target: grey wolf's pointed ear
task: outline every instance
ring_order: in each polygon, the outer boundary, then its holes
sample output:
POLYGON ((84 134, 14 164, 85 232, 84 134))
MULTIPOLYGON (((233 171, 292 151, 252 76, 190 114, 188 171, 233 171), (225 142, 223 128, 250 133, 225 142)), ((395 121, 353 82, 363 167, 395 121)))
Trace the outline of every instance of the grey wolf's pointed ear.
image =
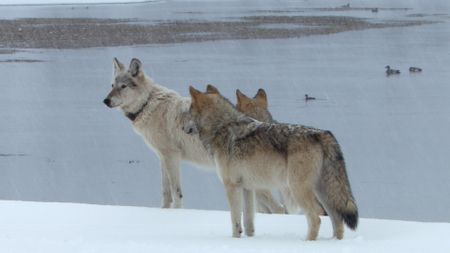
POLYGON ((236 93, 238 103, 242 102, 244 100, 249 98, 244 94, 238 89, 237 88, 236 93))
POLYGON ((136 77, 140 74, 142 73, 142 64, 140 60, 136 58, 133 58, 130 63, 129 70, 130 74, 134 77, 136 77))
POLYGON ((201 92, 193 87, 194 86, 189 86, 189 90, 192 100, 195 101, 202 95, 202 92, 201 92))
POLYGON ((268 107, 268 102, 266 93, 264 89, 260 88, 256 94, 254 98, 259 105, 264 107, 268 107))
POLYGON ((113 62, 114 70, 114 74, 116 75, 121 72, 124 71, 125 68, 123 64, 115 57, 114 56, 113 62))
POLYGON ((219 90, 214 86, 210 84, 208 84, 206 90, 207 93, 214 94, 220 94, 219 90))

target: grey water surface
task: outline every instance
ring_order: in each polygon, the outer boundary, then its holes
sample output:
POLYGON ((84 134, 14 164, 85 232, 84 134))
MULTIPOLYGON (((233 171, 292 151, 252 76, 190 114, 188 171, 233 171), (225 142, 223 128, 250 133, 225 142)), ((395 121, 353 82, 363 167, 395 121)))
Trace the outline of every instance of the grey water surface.
MULTIPOLYGON (((450 123, 450 28, 448 16, 439 19, 439 23, 417 26, 358 31, 293 39, 239 40, 101 48, 56 50, 29 49, 0 54, 0 60, 15 59, 32 59, 38 62, 12 62, 0 63, 0 120, 0 199, 75 202, 156 207, 160 205, 160 174, 158 158, 132 130, 130 122, 118 111, 107 108, 102 101, 111 88, 113 56, 127 62, 134 57, 141 58, 145 70, 156 82, 187 96, 189 84, 201 89, 209 82, 215 85, 234 102, 236 88, 252 96, 260 87, 267 90, 271 113, 279 121, 308 125, 332 131, 342 146, 352 187, 363 217, 450 222, 450 167, 449 163, 450 123), (400 75, 387 77, 383 71, 386 64, 403 71, 400 75), (407 70, 411 66, 423 67, 423 72, 411 74, 407 70), (304 102, 306 92, 318 100, 304 102)), ((217 176, 183 163, 182 170, 182 182, 185 208, 208 209, 227 209, 225 195, 217 176)), ((7 18, 28 17, 70 16, 54 10, 68 6, 54 7, 13 7, 10 12, 0 8, 7 18)), ((75 16, 108 17, 108 13, 96 6, 86 10, 77 10, 75 16)), ((234 1, 222 1, 218 18, 236 15, 234 1)), ((189 18, 197 17, 190 3, 179 2, 177 11, 189 18)), ((168 13, 173 2, 155 2, 150 12, 168 13)), ((273 8, 275 3, 268 1, 268 7, 251 2, 242 11, 273 8)), ((214 6, 204 12, 214 17, 214 6)), ((143 9, 135 15, 146 15, 143 9)), ((420 13, 420 9, 415 9, 409 13, 420 13)), ((449 9, 439 10, 449 15, 449 9)), ((134 13, 128 12, 127 17, 133 17, 134 13)))

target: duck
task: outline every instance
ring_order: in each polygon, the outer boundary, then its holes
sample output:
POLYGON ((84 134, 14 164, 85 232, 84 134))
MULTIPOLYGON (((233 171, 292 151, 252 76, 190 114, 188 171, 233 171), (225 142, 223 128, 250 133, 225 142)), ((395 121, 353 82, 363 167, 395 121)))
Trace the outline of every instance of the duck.
POLYGON ((305 94, 305 101, 311 100, 315 100, 316 98, 315 97, 311 97, 307 95, 309 94, 305 94))
POLYGON ((389 65, 388 65, 384 68, 386 68, 386 75, 389 75, 387 76, 395 74, 400 74, 400 71, 395 69, 391 69, 389 65))
POLYGON ((409 72, 422 72, 422 69, 417 67, 410 67, 409 70, 409 72))
POLYGON ((378 8, 372 8, 371 11, 373 13, 377 13, 378 12, 378 8))

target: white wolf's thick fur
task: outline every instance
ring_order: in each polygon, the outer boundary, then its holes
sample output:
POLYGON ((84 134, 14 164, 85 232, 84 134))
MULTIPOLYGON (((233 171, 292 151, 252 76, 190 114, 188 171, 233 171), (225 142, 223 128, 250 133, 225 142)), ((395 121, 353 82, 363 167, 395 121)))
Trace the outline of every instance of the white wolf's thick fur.
POLYGON ((182 131, 183 118, 182 114, 187 111, 190 105, 190 99, 182 97, 175 92, 164 87, 152 83, 150 78, 147 83, 150 87, 151 99, 140 118, 133 122, 133 127, 136 132, 143 137, 147 145, 153 149, 160 158, 162 173, 162 181, 163 207, 170 207, 170 204, 173 200, 172 207, 178 208, 182 207, 182 195, 180 181, 180 161, 184 160, 205 168, 214 169, 214 165, 197 136, 190 136, 182 131))
MULTIPOLYGON (((141 62, 133 58, 127 71, 117 59, 113 60, 115 77, 112 90, 104 102, 110 107, 118 106, 131 121, 135 132, 143 137, 146 143, 160 158, 162 174, 162 207, 167 208, 171 207, 176 208, 182 207, 182 192, 180 182, 180 164, 182 160, 186 161, 209 170, 214 170, 215 164, 201 142, 197 135, 190 135, 185 133, 182 128, 186 122, 191 101, 191 97, 183 97, 174 91, 154 83, 143 71, 141 62)), ((266 204, 272 212, 280 212, 285 211, 272 198, 270 191, 256 192, 258 201, 267 202, 266 204)))

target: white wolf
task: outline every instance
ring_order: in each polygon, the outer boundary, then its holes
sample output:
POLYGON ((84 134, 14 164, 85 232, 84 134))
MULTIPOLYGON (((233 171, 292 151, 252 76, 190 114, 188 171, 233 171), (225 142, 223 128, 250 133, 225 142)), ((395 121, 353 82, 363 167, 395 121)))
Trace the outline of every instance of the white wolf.
MULTIPOLYGON (((180 182, 180 162, 184 160, 198 166, 214 170, 215 164, 201 142, 198 136, 186 134, 182 129, 188 119, 188 113, 191 103, 191 97, 183 97, 174 91, 156 84, 144 73, 141 61, 137 59, 132 59, 128 71, 118 59, 114 58, 113 62, 114 70, 114 80, 112 86, 112 90, 103 101, 109 108, 119 107, 130 120, 136 133, 142 136, 146 143, 160 158, 162 174, 162 208, 182 208, 182 192, 180 182)), ((273 199, 270 191, 256 192, 256 199, 274 213, 284 213, 284 208, 273 199)))

